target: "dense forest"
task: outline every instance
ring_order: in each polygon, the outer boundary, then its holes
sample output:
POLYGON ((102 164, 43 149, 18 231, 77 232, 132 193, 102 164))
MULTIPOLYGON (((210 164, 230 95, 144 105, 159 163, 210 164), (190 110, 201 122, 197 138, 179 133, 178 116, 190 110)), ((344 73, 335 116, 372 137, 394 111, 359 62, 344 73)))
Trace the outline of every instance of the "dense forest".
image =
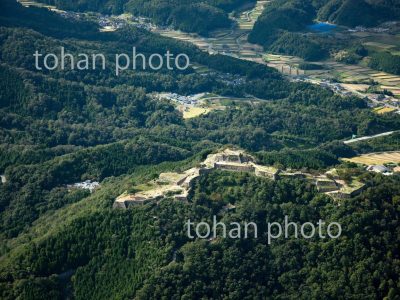
MULTIPOLYGON (((112 210, 113 199, 134 186, 157 178, 161 172, 182 171, 198 165, 209 153, 227 145, 242 148, 253 154, 260 163, 320 173, 341 163, 339 158, 355 156, 367 149, 372 151, 399 150, 399 134, 349 147, 341 142, 354 134, 365 135, 400 129, 399 115, 373 113, 365 101, 356 97, 342 97, 329 90, 311 84, 290 82, 272 68, 222 55, 209 55, 186 43, 162 37, 137 28, 100 33, 95 24, 65 19, 45 9, 25 8, 12 0, 3 0, 0 4, 0 172, 8 180, 0 185, 0 299, 132 299, 222 299, 295 298, 332 299, 347 295, 357 298, 395 298, 399 296, 399 176, 389 177, 364 173, 362 178, 369 188, 359 197, 344 201, 339 206, 328 197, 318 193, 312 184, 298 179, 282 179, 273 181, 243 173, 214 172, 197 180, 186 204, 171 199, 126 210, 112 210), (189 240, 182 225, 188 219, 210 221, 213 214, 226 221, 256 221, 261 231, 266 220, 281 222, 285 213, 298 223, 321 218, 343 223, 344 238, 333 240, 278 240, 268 247, 264 234, 257 239, 239 240, 189 240), (197 73, 193 67, 186 70, 127 70, 115 77, 113 63, 104 70, 35 70, 33 51, 59 53, 61 45, 71 53, 103 53, 108 59, 135 46, 142 53, 187 53, 192 63, 211 69, 206 75, 197 73), (156 99, 152 93, 174 92, 184 96, 204 92, 233 97, 257 97, 257 103, 241 102, 196 118, 185 120, 170 101, 156 99), (92 193, 66 186, 84 180, 99 180, 101 187, 92 193), (220 76, 242 78, 241 84, 231 85, 220 76), (236 208, 227 211, 228 203, 236 208)), ((195 4, 211 6, 219 11, 227 11, 238 5, 238 1, 206 1, 195 4)), ((116 7, 126 2, 92 1, 93 5, 116 7)))
POLYGON ((316 61, 325 58, 329 57, 329 49, 324 42, 320 43, 318 39, 310 38, 310 36, 304 35, 300 33, 285 32, 276 40, 270 45, 268 46, 268 50, 274 53, 278 53, 283 54, 297 56, 302 58, 308 61, 316 61))
POLYGON ((377 53, 374 53, 371 57, 369 64, 370 67, 377 70, 386 72, 398 75, 400 75, 400 56, 398 55, 392 55, 391 53, 385 52, 381 52, 377 53))
MULTIPOLYGON (((190 204, 185 204, 166 199, 157 206, 148 206, 126 211, 93 208, 112 189, 111 184, 104 186, 102 196, 86 198, 79 208, 78 216, 69 216, 62 227, 47 234, 45 238, 35 239, 3 263, 7 268, 1 270, 2 299, 35 299, 35 295, 43 299, 59 299, 73 290, 73 295, 79 299, 115 299, 135 297, 139 299, 210 298, 255 299, 267 297, 274 299, 298 297, 315 299, 328 298, 339 298, 343 295, 351 295, 358 298, 382 298, 395 299, 399 294, 399 279, 400 265, 398 248, 399 220, 398 210, 400 189, 399 178, 379 176, 370 179, 374 187, 359 197, 346 201, 340 206, 334 205, 329 198, 317 194, 312 187, 299 180, 282 180, 274 182, 244 174, 213 173, 198 182, 190 204), (240 220, 257 222, 259 232, 265 232, 266 221, 282 222, 284 214, 299 223, 307 221, 316 222, 319 218, 340 222, 344 228, 343 237, 339 239, 279 239, 267 246, 265 234, 260 234, 257 239, 243 239, 189 240, 182 225, 189 218, 194 221, 204 220, 209 221, 213 214, 226 223, 240 220), (235 209, 224 213, 222 209, 228 203, 235 205, 235 209), (67 279, 72 275, 71 284, 67 279)), ((57 218, 65 218, 66 209, 57 218)), ((42 224, 37 229, 44 233, 42 224)))
POLYGON ((390 0, 329 0, 327 1, 321 1, 325 4, 318 9, 318 18, 321 20, 352 27, 359 26, 365 26, 369 27, 378 25, 383 22, 396 20, 396 19, 400 18, 400 5, 398 1, 390 0))
POLYGON ((290 0, 279 0, 273 2, 267 6, 261 15, 257 20, 252 31, 249 36, 249 41, 255 43, 264 45, 270 43, 278 37, 282 31, 287 31, 292 32, 299 31, 305 28, 305 26, 311 24, 315 16, 315 10, 310 1, 290 0))

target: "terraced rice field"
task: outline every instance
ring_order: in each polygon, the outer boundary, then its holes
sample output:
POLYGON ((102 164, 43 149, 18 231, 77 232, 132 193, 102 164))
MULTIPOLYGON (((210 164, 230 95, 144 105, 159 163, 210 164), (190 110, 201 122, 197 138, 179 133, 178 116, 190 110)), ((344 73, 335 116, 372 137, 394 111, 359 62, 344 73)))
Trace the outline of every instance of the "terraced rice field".
POLYGON ((374 153, 366 154, 359 156, 356 157, 343 159, 345 161, 347 161, 360 164, 369 165, 380 165, 388 163, 400 163, 400 151, 395 151, 397 152, 392 152, 374 153))
POLYGON ((400 76, 395 75, 384 72, 379 72, 371 69, 367 67, 359 66, 349 66, 341 63, 328 61, 324 64, 329 67, 331 70, 326 71, 326 73, 332 73, 339 77, 343 82, 353 83, 351 82, 357 81, 361 82, 370 80, 371 79, 380 84, 381 90, 385 89, 392 92, 396 96, 400 96, 400 76))
MULTIPOLYGON (((316 79, 330 79, 334 78, 339 79, 345 83, 351 84, 356 82, 365 83, 372 79, 379 84, 381 89, 385 89, 391 92, 400 99, 400 76, 374 70, 362 65, 349 65, 331 60, 320 62, 312 62, 318 64, 322 64, 326 70, 307 70, 299 75, 304 74, 316 79)), ((388 51, 394 54, 400 54, 400 34, 395 35, 391 34, 383 34, 367 32, 350 33, 354 39, 358 39, 368 48, 380 51, 388 51)), ((270 54, 265 56, 268 65, 275 68, 284 74, 297 75, 293 68, 297 68, 300 63, 304 62, 301 58, 281 55, 272 55, 270 54), (291 67, 292 71, 290 74, 289 67, 291 67)))
MULTIPOLYGON (((288 75, 305 75, 320 79, 337 77, 346 83, 352 83, 356 81, 362 82, 371 79, 379 83, 381 88, 390 91, 396 96, 400 98, 400 76, 396 76, 388 73, 375 71, 366 67, 355 65, 348 65, 332 61, 326 61, 321 63, 326 67, 324 70, 310 70, 304 71, 299 69, 298 65, 304 61, 300 58, 281 55, 267 55, 263 57, 264 53, 262 46, 247 43, 247 37, 256 21, 270 1, 265 0, 257 1, 254 8, 242 12, 238 18, 232 18, 236 21, 236 26, 230 29, 224 29, 215 31, 207 38, 197 35, 169 29, 167 30, 157 28, 153 30, 161 35, 192 43, 197 46, 202 50, 213 54, 219 53, 243 59, 265 64, 276 69, 282 73, 288 75)), ((390 36, 383 34, 375 34, 367 32, 357 32, 352 34, 356 38, 361 39, 367 47, 375 49, 394 51, 400 52, 400 35, 390 36)), ((27 0, 17 0, 24 5, 31 5, 47 7, 54 10, 55 7, 42 4, 27 0)))
POLYGON ((46 8, 50 10, 58 13, 65 12, 64 10, 57 9, 56 6, 46 4, 37 2, 36 1, 24 0, 17 0, 17 2, 21 3, 23 6, 28 7, 32 6, 33 7, 46 8))
POLYGON ((199 47, 202 50, 214 54, 219 53, 245 59, 262 62, 261 56, 263 52, 262 46, 251 44, 247 42, 247 36, 253 27, 256 21, 269 1, 257 1, 256 6, 251 10, 242 12, 238 18, 233 18, 237 25, 230 29, 223 29, 217 30, 211 33, 209 38, 202 37, 196 34, 191 34, 175 30, 155 29, 155 32, 165 36, 192 43, 199 47))
POLYGON ((387 44, 376 42, 367 42, 363 44, 366 46, 367 46, 380 50, 388 50, 392 48, 397 47, 395 45, 387 44))
POLYGON ((270 1, 258 1, 254 9, 242 13, 237 21, 240 29, 249 30, 253 28, 254 24, 260 15, 261 15, 264 8, 270 1))
POLYGON ((307 71, 307 74, 304 70, 300 70, 297 66, 305 60, 302 59, 297 57, 281 55, 270 54, 266 54, 265 56, 264 54, 264 59, 269 67, 272 67, 284 74, 291 75, 297 75, 310 74, 311 72, 314 74, 318 74, 322 72, 323 74, 323 71, 319 70, 311 71, 307 71))
POLYGON ((51 8, 55 8, 54 6, 46 5, 47 4, 38 3, 34 1, 24 0, 16 0, 24 6, 31 6, 42 7, 51 8))

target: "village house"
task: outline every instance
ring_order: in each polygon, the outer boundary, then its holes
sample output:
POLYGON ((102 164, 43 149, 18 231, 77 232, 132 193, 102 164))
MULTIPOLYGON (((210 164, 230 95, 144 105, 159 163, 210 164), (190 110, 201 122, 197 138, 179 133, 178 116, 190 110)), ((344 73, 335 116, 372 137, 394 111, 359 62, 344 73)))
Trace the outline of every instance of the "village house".
POLYGON ((367 171, 378 173, 385 174, 391 174, 390 169, 382 165, 371 165, 367 167, 367 171))

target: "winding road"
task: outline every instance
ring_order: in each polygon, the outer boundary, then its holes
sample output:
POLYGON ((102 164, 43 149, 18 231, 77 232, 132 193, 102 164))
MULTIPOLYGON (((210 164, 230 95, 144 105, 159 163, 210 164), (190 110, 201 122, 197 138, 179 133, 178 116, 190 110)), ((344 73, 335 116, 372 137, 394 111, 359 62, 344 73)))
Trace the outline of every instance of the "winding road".
POLYGON ((386 132, 375 135, 361 137, 359 138, 355 138, 350 140, 344 141, 345 144, 349 144, 357 142, 362 141, 368 140, 385 136, 388 136, 396 132, 400 132, 400 131, 388 131, 390 132, 386 132))

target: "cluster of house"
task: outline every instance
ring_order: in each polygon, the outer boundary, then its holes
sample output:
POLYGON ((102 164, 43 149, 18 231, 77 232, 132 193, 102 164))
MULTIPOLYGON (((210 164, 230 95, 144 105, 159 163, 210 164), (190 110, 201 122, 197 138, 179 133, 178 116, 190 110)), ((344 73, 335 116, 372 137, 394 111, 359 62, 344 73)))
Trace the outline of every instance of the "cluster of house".
POLYGON ((166 99, 181 105, 190 106, 194 106, 198 104, 200 99, 204 94, 199 94, 186 96, 175 94, 177 93, 163 93, 165 94, 161 94, 159 98, 161 98, 166 99))
POLYGON ((334 92, 343 96, 349 96, 353 95, 351 91, 346 90, 340 83, 330 81, 325 79, 320 82, 316 82, 316 81, 311 79, 303 74, 297 74, 299 75, 295 77, 291 80, 294 82, 307 82, 315 84, 319 84, 322 87, 333 91, 334 92))
POLYGON ((256 164, 254 157, 241 150, 226 149, 222 151, 214 154, 210 154, 199 166, 180 173, 161 173, 158 179, 153 182, 146 188, 133 193, 126 192, 116 198, 113 207, 126 209, 131 206, 142 205, 151 202, 156 202, 165 198, 171 198, 183 201, 187 201, 189 195, 194 183, 197 178, 214 170, 218 170, 253 173, 257 176, 265 177, 275 181, 279 177, 290 177, 301 178, 312 181, 316 186, 319 192, 328 194, 334 198, 350 198, 360 193, 365 188, 364 184, 355 181, 348 185, 337 177, 323 175, 315 177, 301 172, 297 172, 283 171, 273 167, 256 164))
POLYGON ((68 190, 69 189, 74 189, 72 188, 79 189, 85 189, 91 191, 89 192, 93 192, 96 189, 100 187, 100 186, 99 182, 87 180, 86 181, 78 183, 70 184, 72 185, 67 185, 68 190))
POLYGON ((219 80, 228 85, 235 86, 241 85, 245 83, 246 82, 245 78, 242 77, 238 75, 233 75, 229 73, 217 73, 216 76, 219 80))
POLYGON ((77 20, 81 18, 81 14, 79 13, 68 11, 61 11, 59 12, 60 16, 61 16, 67 19, 77 20))
POLYGON ((378 27, 372 28, 367 28, 363 26, 357 26, 354 28, 348 29, 349 32, 366 32, 381 33, 388 32, 389 30, 389 28, 378 27))
POLYGON ((346 90, 340 83, 332 82, 331 82, 327 80, 323 80, 322 82, 321 80, 320 86, 331 90, 336 93, 340 94, 344 96, 351 96, 352 94, 351 92, 346 90))
POLYGON ((127 24, 127 23, 124 19, 116 18, 111 18, 107 16, 99 16, 98 19, 98 23, 100 27, 106 28, 110 28, 117 29, 125 27, 127 24))
POLYGON ((392 173, 399 173, 400 171, 400 166, 396 166, 392 167, 381 165, 371 165, 366 168, 367 172, 368 171, 382 174, 387 176, 392 175, 394 174, 392 173))
POLYGON ((363 26, 357 26, 354 28, 348 29, 349 32, 360 32, 379 33, 392 33, 398 29, 399 22, 397 21, 391 21, 383 23, 378 27, 372 27, 368 28, 363 26))
POLYGON ((157 26, 151 23, 151 20, 147 18, 143 17, 137 17, 133 16, 131 20, 133 23, 131 24, 138 28, 144 29, 149 31, 157 29, 157 26))
POLYGON ((394 97, 393 96, 389 96, 382 93, 378 94, 367 94, 367 99, 371 100, 372 101, 372 105, 373 107, 384 104, 385 105, 389 107, 399 108, 400 106, 400 101, 394 97))

